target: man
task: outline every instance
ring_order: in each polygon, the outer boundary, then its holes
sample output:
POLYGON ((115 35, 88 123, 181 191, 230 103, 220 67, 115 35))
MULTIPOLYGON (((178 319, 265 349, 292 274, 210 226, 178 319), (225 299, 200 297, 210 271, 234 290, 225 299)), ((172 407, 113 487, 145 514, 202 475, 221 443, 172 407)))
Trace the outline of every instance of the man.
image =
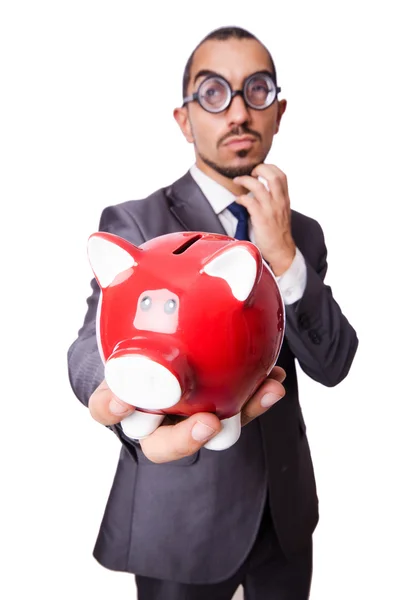
POLYGON ((119 464, 94 553, 100 563, 111 569, 135 573, 139 599, 162 600, 202 599, 230 600, 241 583, 248 599, 301 600, 309 597, 312 567, 312 534, 318 520, 318 503, 310 453, 298 398, 295 358, 310 377, 327 386, 337 385, 348 373, 357 348, 357 336, 324 282, 327 267, 325 242, 318 222, 291 210, 286 177, 276 166, 264 163, 286 108, 286 100, 280 100, 274 63, 267 49, 252 34, 238 28, 223 28, 213 32, 197 46, 185 68, 182 106, 173 113, 187 141, 194 144, 196 163, 180 180, 140 201, 131 201, 104 209, 99 229, 119 235, 138 245, 155 236, 182 230, 210 231, 253 240, 278 279, 286 307, 286 334, 278 365, 270 378, 248 403, 242 416, 243 426, 239 441, 227 450, 216 452, 201 447, 221 429, 216 415, 201 413, 176 424, 161 427, 139 443, 125 437, 119 422, 135 410, 113 396, 103 380, 103 369, 96 345, 95 320, 99 292, 95 280, 84 324, 68 353, 71 384, 78 398, 88 406, 94 419, 114 430, 122 444, 119 464))

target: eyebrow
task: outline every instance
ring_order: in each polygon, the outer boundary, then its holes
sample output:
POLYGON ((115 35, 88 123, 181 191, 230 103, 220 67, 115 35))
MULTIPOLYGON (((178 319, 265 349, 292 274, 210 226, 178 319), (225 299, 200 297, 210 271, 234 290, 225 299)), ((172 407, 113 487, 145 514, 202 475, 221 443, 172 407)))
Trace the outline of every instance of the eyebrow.
POLYGON ((196 75, 194 79, 194 83, 201 77, 212 76, 216 76, 224 78, 222 75, 214 71, 203 69, 204 70, 200 70, 196 75))
MULTIPOLYGON (((222 77, 220 78, 225 79, 225 77, 219 73, 211 70, 206 69, 202 69, 195 75, 193 83, 196 83, 197 80, 202 77, 213 76, 222 77)), ((275 78, 275 74, 270 70, 266 69, 263 69, 251 74, 252 75, 257 73, 258 74, 266 74, 270 75, 273 79, 275 78)))

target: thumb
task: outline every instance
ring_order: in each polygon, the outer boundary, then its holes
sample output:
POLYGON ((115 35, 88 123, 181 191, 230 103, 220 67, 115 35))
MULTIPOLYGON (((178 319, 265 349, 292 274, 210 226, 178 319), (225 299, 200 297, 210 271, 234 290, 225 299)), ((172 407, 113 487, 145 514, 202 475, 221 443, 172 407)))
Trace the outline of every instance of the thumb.
POLYGON ((195 453, 210 439, 222 430, 222 426, 217 416, 211 413, 197 413, 185 419, 174 425, 163 425, 159 427, 151 434, 147 437, 141 440, 141 447, 145 455, 152 461, 156 463, 162 463, 177 460, 195 453))

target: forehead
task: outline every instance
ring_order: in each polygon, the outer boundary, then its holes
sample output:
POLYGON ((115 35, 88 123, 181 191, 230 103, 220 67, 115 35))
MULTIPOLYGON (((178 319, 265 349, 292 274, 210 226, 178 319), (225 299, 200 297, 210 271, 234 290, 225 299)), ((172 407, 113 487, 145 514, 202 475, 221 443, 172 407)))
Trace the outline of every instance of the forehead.
POLYGON ((252 39, 231 39, 225 40, 209 40, 203 43, 196 51, 193 60, 189 87, 193 86, 197 74, 202 70, 209 70, 218 73, 227 79, 231 84, 240 85, 246 77, 255 72, 266 70, 272 72, 272 66, 268 51, 256 40, 252 39))

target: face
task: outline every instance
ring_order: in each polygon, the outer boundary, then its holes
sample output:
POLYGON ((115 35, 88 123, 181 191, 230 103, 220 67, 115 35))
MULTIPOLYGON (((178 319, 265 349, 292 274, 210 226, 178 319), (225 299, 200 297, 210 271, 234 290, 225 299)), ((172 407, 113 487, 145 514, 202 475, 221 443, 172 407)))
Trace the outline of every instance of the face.
MULTIPOLYGON (((207 112, 196 102, 189 103, 184 107, 175 110, 174 115, 187 141, 194 144, 197 164, 202 170, 211 176, 218 175, 231 179, 236 176, 250 174, 254 167, 264 161, 272 145, 273 137, 278 131, 281 119, 286 107, 286 100, 276 101, 264 110, 256 110, 247 106, 241 96, 235 96, 227 109, 217 114, 207 112)), ((194 56, 187 96, 196 92, 200 83, 204 80, 208 71, 214 72, 227 80, 233 90, 241 90, 246 78, 254 73, 262 71, 272 71, 271 61, 265 49, 258 41, 250 39, 230 39, 225 41, 210 40, 200 46, 194 56)))

